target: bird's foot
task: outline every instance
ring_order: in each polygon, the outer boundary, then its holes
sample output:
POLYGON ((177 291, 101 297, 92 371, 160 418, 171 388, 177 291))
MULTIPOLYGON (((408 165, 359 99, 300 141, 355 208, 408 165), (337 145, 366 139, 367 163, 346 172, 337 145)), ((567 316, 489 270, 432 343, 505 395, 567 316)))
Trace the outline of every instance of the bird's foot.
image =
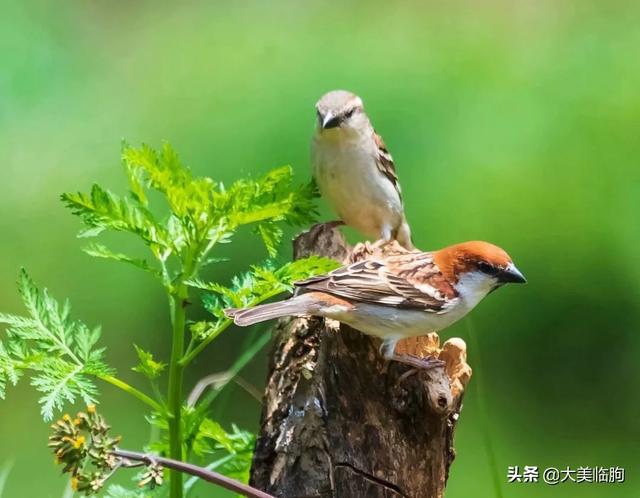
POLYGON ((390 238, 383 238, 379 239, 372 244, 371 245, 372 249, 381 249, 383 248, 392 242, 393 242, 393 239, 389 237, 390 238))

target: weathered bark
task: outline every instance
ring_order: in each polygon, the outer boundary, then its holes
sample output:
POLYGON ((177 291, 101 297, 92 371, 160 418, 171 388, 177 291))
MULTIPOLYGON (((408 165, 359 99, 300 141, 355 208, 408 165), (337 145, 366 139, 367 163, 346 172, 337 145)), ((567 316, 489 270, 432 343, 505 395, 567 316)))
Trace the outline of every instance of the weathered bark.
MULTIPOLYGON (((278 497, 291 498, 331 497, 336 498, 386 497, 429 498, 442 497, 451 464, 454 458, 453 435, 461 406, 463 390, 472 373, 466 362, 466 347, 461 339, 449 340, 440 350, 436 334, 402 343, 397 348, 420 357, 430 353, 446 361, 446 366, 419 372, 395 362, 386 362, 378 352, 379 342, 343 325, 318 318, 283 319, 277 324, 260 431, 251 472, 251 484, 278 497)), ((378 250, 369 245, 360 245, 351 250, 333 224, 315 226, 295 241, 295 257, 301 257, 313 253, 353 262, 378 250)), ((392 244, 384 252, 403 250, 392 244)))

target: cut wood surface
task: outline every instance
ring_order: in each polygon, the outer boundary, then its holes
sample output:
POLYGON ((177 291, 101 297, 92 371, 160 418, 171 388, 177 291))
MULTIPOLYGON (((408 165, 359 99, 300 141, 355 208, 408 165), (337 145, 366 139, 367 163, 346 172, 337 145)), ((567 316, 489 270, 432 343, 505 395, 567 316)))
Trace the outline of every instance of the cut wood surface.
MULTIPOLYGON (((397 352, 438 357, 446 362, 446 366, 418 372, 400 363, 384 361, 379 351, 380 342, 337 322, 312 317, 284 319, 276 324, 261 423, 251 473, 251 484, 277 497, 290 498, 334 497, 338 498, 383 497, 434 498, 443 496, 451 464, 454 458, 453 435, 460 411, 465 388, 472 371, 466 362, 466 345, 461 339, 451 339, 441 346, 437 334, 401 341, 397 352)), ((294 241, 294 257, 318 254, 347 262, 390 252, 405 251, 398 244, 389 244, 381 250, 369 244, 360 244, 353 249, 348 246, 335 224, 321 224, 313 227, 294 241)))

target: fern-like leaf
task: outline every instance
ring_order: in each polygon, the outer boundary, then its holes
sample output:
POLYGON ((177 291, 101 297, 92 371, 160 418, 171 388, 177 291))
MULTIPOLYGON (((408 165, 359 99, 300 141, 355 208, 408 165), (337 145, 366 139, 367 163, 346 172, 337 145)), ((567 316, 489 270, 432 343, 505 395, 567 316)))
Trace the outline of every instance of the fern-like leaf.
POLYGON ((104 361, 104 349, 95 347, 100 335, 100 327, 91 329, 82 322, 71 320, 69 303, 60 304, 47 291, 38 289, 26 272, 22 269, 19 280, 19 287, 28 317, 0 314, 0 322, 6 325, 7 338, 5 343, 0 343, 0 396, 4 396, 7 381, 15 385, 25 371, 31 372, 31 383, 42 395, 40 399, 41 412, 45 420, 52 420, 55 410, 61 410, 65 404, 75 402, 78 397, 86 403, 96 402, 97 389, 93 381, 93 376, 108 375, 113 372, 104 361))

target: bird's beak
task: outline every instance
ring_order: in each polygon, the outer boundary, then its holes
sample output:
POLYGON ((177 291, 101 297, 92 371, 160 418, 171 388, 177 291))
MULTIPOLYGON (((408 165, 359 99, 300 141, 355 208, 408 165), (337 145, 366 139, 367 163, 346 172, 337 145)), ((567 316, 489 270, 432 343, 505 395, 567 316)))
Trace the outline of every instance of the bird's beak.
POLYGON ((498 276, 498 280, 502 283, 526 283, 526 279, 522 273, 517 269, 513 263, 510 263, 498 276))
POLYGON ((340 122, 339 116, 335 116, 334 114, 329 111, 326 114, 323 118, 321 124, 323 129, 327 129, 334 128, 338 126, 339 126, 340 122))

